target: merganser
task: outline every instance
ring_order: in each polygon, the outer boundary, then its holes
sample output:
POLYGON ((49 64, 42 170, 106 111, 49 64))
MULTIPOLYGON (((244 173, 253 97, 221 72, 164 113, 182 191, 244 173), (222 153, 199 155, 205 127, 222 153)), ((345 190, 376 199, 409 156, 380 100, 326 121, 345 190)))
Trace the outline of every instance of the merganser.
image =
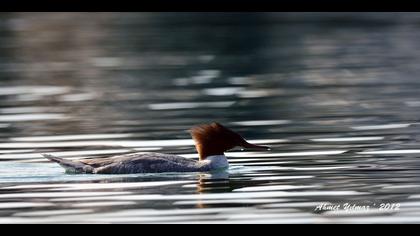
POLYGON ((195 142, 195 146, 199 156, 198 161, 171 154, 167 154, 147 152, 142 152, 113 156, 104 158, 100 158, 80 160, 68 160, 56 157, 49 154, 42 154, 45 158, 57 163, 65 169, 67 173, 104 174, 123 174, 146 173, 177 172, 205 172, 223 169, 227 169, 229 164, 224 152, 238 146, 245 148, 260 149, 270 149, 267 147, 249 143, 237 133, 225 127, 218 123, 214 122, 215 123, 200 125, 190 129, 190 134, 195 142))

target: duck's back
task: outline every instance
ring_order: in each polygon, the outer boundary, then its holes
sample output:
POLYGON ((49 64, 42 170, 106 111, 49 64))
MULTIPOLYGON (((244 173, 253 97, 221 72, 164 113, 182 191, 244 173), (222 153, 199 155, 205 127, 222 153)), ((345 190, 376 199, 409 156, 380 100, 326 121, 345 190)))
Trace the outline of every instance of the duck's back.
POLYGON ((94 173, 103 174, 139 173, 148 173, 171 172, 181 172, 202 171, 206 171, 205 166, 201 166, 197 161, 185 158, 180 156, 160 153, 136 153, 111 157, 102 159, 85 160, 82 162, 95 168, 94 173))
POLYGON ((53 161, 57 162, 69 172, 79 173, 110 174, 120 174, 143 173, 177 172, 184 172, 207 171, 209 170, 209 166, 203 164, 197 161, 185 158, 180 156, 168 154, 145 152, 138 152, 140 153, 135 153, 102 158, 88 159, 76 161, 71 161, 50 156, 44 156, 53 161))

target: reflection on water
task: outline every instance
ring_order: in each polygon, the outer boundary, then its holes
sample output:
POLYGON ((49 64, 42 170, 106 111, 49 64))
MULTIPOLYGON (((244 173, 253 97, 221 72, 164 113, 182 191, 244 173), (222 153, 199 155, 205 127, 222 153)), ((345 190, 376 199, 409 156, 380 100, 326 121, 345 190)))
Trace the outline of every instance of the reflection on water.
POLYGON ((0 18, 0 223, 143 223, 227 222, 240 223, 416 223, 420 222, 419 134, 419 76, 420 48, 418 43, 420 14, 412 13, 91 13, 4 13, 0 18), (236 130, 254 143, 270 145, 271 150, 260 152, 233 150, 228 153, 231 166, 227 172, 207 173, 181 173, 118 175, 66 175, 58 165, 44 161, 40 154, 49 153, 72 159, 96 157, 140 151, 155 151, 177 154, 189 158, 198 158, 187 131, 192 125, 217 121, 236 130), (346 203, 370 207, 370 211, 316 210, 317 206, 346 203), (380 205, 401 204, 398 210, 383 210, 380 205))

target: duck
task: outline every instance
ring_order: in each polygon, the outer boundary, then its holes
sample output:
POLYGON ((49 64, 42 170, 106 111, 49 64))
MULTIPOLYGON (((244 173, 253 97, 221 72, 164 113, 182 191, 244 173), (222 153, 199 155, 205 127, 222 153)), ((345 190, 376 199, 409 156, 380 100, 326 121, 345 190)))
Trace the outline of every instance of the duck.
POLYGON ((179 172, 208 172, 220 170, 225 170, 229 168, 229 163, 227 158, 224 153, 236 147, 241 147, 245 149, 257 149, 269 150, 269 147, 260 145, 252 144, 245 140, 241 135, 222 125, 216 122, 212 122, 214 123, 197 125, 189 130, 199 156, 198 160, 191 159, 176 155, 163 153, 147 152, 138 152, 99 158, 76 160, 70 160, 62 158, 49 154, 41 154, 50 161, 57 163, 64 168, 66 173, 81 174, 125 174, 148 173, 179 172))

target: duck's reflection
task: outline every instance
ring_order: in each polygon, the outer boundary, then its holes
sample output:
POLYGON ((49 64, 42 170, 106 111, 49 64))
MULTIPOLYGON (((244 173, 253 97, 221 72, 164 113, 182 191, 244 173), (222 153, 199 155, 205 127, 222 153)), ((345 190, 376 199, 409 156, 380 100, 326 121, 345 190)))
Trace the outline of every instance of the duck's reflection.
MULTIPOLYGON (((198 182, 197 187, 197 192, 198 194, 202 194, 215 193, 215 192, 219 193, 222 191, 226 191, 226 190, 230 191, 229 182, 230 173, 226 170, 221 170, 223 171, 219 171, 199 174, 198 182)), ((208 207, 204 202, 199 199, 195 207, 198 208, 206 208, 208 207)))
POLYGON ((215 172, 212 172, 199 174, 198 182, 197 187, 197 192, 199 193, 203 193, 220 192, 220 190, 226 189, 230 189, 229 185, 228 184, 230 175, 228 171, 219 171, 215 172))

